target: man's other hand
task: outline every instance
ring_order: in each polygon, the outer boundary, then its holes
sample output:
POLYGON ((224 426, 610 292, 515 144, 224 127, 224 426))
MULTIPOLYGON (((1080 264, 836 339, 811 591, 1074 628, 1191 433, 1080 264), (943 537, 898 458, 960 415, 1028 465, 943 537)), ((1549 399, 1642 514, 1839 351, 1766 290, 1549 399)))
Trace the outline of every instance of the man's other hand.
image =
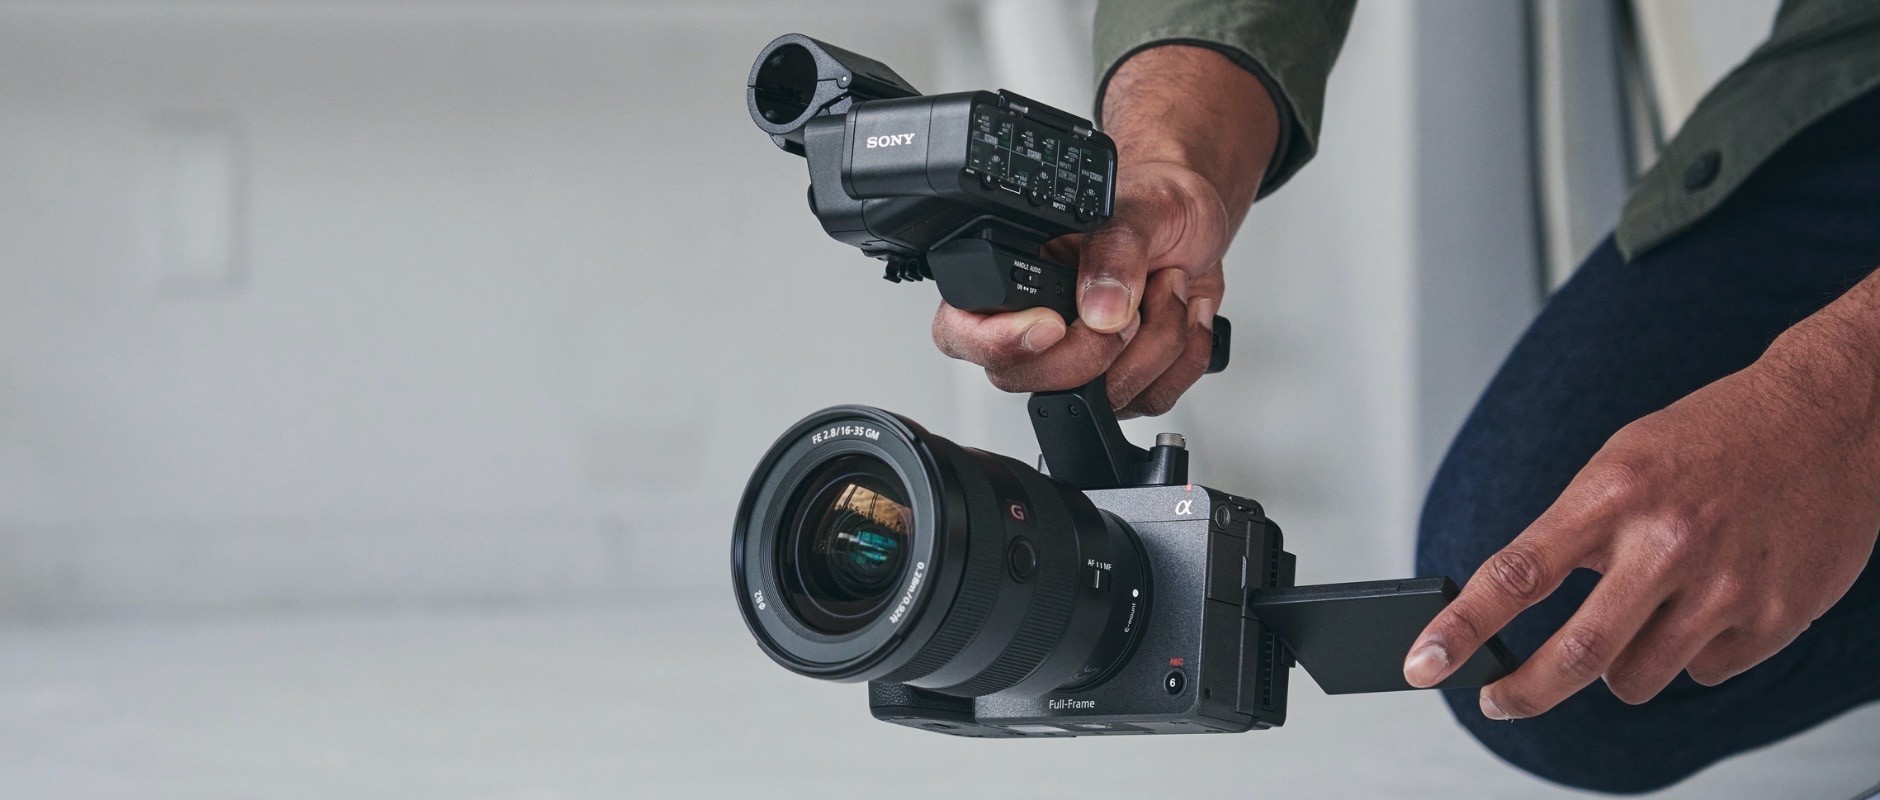
POLYGON ((1573 568, 1590 568, 1602 576, 1580 608, 1520 669, 1481 690, 1480 708, 1491 719, 1537 716, 1602 676, 1615 697, 1639 704, 1657 695, 1682 671, 1703 685, 1716 685, 1756 665, 1788 645, 1845 594, 1868 562, 1880 530, 1880 300, 1879 274, 1833 305, 1783 335, 1760 361, 1622 429, 1612 437, 1543 515, 1478 570, 1455 601, 1426 628, 1406 659, 1405 678, 1416 687, 1436 684, 1518 613, 1552 593, 1573 568))

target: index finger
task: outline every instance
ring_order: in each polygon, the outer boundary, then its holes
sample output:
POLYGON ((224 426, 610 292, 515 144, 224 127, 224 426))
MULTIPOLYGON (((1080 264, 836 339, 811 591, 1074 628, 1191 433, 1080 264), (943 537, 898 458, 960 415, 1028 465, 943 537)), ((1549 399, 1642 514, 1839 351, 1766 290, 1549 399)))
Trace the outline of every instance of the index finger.
POLYGON ((958 310, 943 300, 935 314, 932 327, 933 340, 942 353, 953 358, 969 361, 994 370, 1005 369, 1034 358, 1063 339, 1067 332, 1067 326, 1057 312, 1045 307, 1036 307, 1012 312, 983 314, 958 310))
POLYGON ((1562 527, 1549 519, 1552 510, 1481 565, 1456 597, 1421 633, 1405 659, 1404 678, 1413 686, 1424 688, 1436 685, 1462 665, 1484 643, 1522 611, 1552 594, 1591 551, 1591 537, 1563 535, 1562 527))
POLYGON ((1616 658, 1630 647, 1642 628, 1659 607, 1664 596, 1651 571, 1623 561, 1601 580, 1571 618, 1518 670, 1482 689, 1480 701, 1484 715, 1494 719, 1526 718, 1543 713, 1605 674, 1616 658))
POLYGON ((1108 369, 1127 342, 1128 329, 1122 335, 1100 334, 1080 322, 1066 327, 1056 312, 1043 308, 988 315, 962 311, 942 302, 934 320, 933 335, 937 346, 944 354, 984 366, 989 380, 1002 391, 1025 392, 1068 389, 1088 382, 1108 369))

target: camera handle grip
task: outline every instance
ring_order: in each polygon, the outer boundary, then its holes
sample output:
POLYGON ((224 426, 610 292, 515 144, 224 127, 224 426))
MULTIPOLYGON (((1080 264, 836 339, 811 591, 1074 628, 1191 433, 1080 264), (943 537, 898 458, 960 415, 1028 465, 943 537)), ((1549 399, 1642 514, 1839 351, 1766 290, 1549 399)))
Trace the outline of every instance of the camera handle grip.
MULTIPOLYGON (((1058 312, 1068 324, 1077 320, 1076 291, 1078 269, 984 238, 959 238, 925 253, 925 272, 935 280, 945 301, 955 308, 974 313, 1000 313, 1042 306, 1058 312)), ((1217 314, 1212 327, 1212 346, 1207 374, 1224 371, 1231 357, 1231 321, 1217 314)))
POLYGON ((1042 306, 1058 312, 1068 323, 1076 319, 1076 269, 982 238, 961 238, 926 252, 925 258, 928 270, 938 285, 943 298, 952 307, 975 313, 1000 313, 1042 306))

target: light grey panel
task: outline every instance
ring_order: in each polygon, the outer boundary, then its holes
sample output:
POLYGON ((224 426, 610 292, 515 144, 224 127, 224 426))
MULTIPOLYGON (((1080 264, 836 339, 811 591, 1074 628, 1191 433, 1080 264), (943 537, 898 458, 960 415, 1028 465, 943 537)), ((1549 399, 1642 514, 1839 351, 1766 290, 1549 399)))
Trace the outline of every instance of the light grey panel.
POLYGON ((681 5, 336 6, 258 3, 0 7, 0 511, 0 615, 224 610, 288 605, 638 597, 721 588, 731 517, 749 467, 778 432, 804 413, 838 402, 872 402, 932 420, 948 417, 948 367, 927 340, 932 294, 880 282, 875 264, 824 237, 803 205, 804 167, 751 128, 740 92, 751 55, 774 34, 799 27, 889 59, 919 85, 933 63, 917 14, 886 28, 844 6, 703 8, 681 5), (142 259, 146 155, 172 133, 151 119, 209 120, 239 134, 241 278, 212 293, 165 291, 142 259))
POLYGON ((1435 0, 1420 4, 1416 32, 1416 287, 1417 474, 1427 482, 1473 403, 1538 307, 1536 222, 1531 175, 1525 14, 1522 4, 1435 0))
POLYGON ((1634 172, 1628 145, 1627 99, 1620 70, 1620 3, 1565 0, 1535 0, 1531 1, 1534 95, 1533 130, 1544 265, 1544 288, 1550 292, 1564 282, 1598 243, 1615 228, 1634 172))

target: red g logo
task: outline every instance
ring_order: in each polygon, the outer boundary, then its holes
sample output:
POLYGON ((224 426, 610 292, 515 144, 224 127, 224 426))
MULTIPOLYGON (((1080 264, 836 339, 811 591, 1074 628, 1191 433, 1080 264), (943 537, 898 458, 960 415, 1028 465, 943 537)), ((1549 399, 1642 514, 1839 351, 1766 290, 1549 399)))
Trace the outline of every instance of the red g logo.
POLYGON ((1028 522, 1028 512, 1026 507, 1021 503, 1014 501, 1008 501, 1006 508, 1008 515, 1013 521, 1023 523, 1028 522))

